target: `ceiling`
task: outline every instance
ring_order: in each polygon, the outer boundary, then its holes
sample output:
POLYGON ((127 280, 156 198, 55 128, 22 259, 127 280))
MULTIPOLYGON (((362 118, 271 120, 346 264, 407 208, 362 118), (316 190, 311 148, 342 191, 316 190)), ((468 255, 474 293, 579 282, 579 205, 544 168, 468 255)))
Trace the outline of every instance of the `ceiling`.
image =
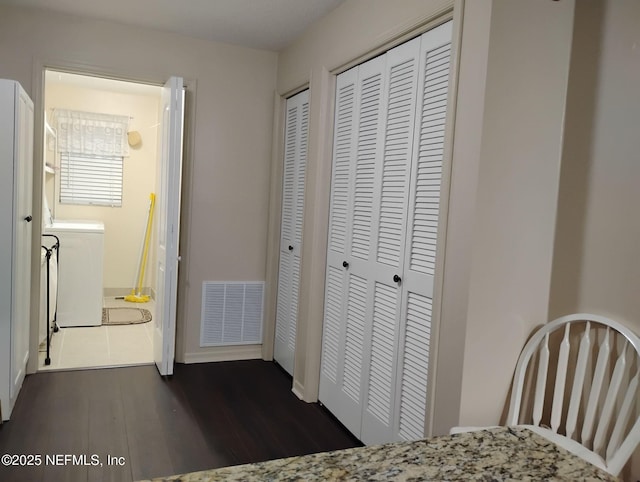
POLYGON ((255 48, 279 51, 288 45, 312 23, 341 4, 345 0, 106 0, 0 0, 0 5, 9 5, 37 8, 85 17, 168 31, 188 36, 223 42, 255 48))

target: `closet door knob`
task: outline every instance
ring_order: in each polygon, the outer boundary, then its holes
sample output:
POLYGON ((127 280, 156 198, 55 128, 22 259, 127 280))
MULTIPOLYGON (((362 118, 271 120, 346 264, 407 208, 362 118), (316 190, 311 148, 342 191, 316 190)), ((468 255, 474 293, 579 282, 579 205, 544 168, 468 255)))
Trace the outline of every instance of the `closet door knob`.
POLYGON ((289 251, 293 251, 294 247, 291 245, 288 246, 289 251))
POLYGON ((29 215, 27 216, 23 219, 27 222, 31 222, 33 218, 31 217, 33 216, 29 215))
POLYGON ((393 281, 397 283, 401 282, 401 277, 399 275, 395 274, 393 278, 393 281))
POLYGON ((344 268, 348 268, 349 267, 349 263, 347 261, 343 261, 342 265, 344 268))

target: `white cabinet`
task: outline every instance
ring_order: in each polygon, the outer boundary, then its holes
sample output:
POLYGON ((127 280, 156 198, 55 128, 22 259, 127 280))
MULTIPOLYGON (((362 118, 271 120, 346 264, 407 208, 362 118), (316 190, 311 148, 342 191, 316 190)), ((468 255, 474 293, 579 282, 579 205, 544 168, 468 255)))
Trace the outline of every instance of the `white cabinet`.
POLYGON ((450 56, 451 26, 449 22, 337 76, 334 145, 320 386, 320 399, 351 432, 367 444, 422 437, 424 432, 433 284, 450 56))
POLYGON ((16 81, 0 79, 0 227, 0 322, 0 407, 2 420, 8 420, 24 378, 29 354, 31 242, 32 222, 32 188, 34 112, 32 101, 16 81))
POLYGON ((305 90, 287 100, 286 105, 283 189, 280 252, 276 316, 276 330, 274 352, 274 358, 289 374, 293 375, 300 277, 303 221, 305 176, 306 170, 309 115, 309 91, 305 90))

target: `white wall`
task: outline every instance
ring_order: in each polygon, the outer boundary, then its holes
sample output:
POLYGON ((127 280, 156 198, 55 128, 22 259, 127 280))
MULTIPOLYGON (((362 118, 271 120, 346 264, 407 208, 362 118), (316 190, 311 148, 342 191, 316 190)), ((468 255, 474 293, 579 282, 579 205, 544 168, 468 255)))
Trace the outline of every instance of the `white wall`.
POLYGON ((640 176, 640 97, 637 91, 640 80, 640 3, 632 0, 603 1, 578 2, 567 116, 567 126, 561 182, 562 194, 560 201, 554 265, 554 287, 550 312, 553 317, 575 311, 594 312, 620 320, 640 333, 640 298, 637 293, 640 282, 640 218, 637 213, 640 200, 639 180, 640 176))
MULTIPOLYGON (((500 422, 518 355, 531 330, 547 320, 565 108, 572 35, 574 1, 541 2, 494 0, 491 10, 490 35, 477 191, 474 217, 468 220, 473 224, 471 260, 459 423, 465 425, 491 425, 500 422)), ((454 165, 465 160, 454 156, 454 165)))
POLYGON ((448 207, 446 238, 446 249, 449 254, 444 256, 441 267, 443 278, 439 332, 436 359, 432 363, 432 434, 446 434, 451 427, 459 424, 467 315, 472 253, 474 242, 473 234, 482 134, 491 16, 492 0, 474 0, 463 4, 456 3, 455 18, 462 28, 462 36, 460 40, 460 61, 452 154, 451 179, 448 207))
MULTIPOLYGON (((149 205, 149 194, 154 192, 157 161, 158 112, 161 88, 156 87, 147 95, 117 92, 48 81, 45 92, 45 106, 48 118, 53 120, 52 109, 58 108, 125 116, 130 118, 130 130, 141 132, 142 144, 137 148, 130 147, 130 155, 123 160, 123 199, 121 207, 73 205, 59 203, 59 191, 57 187, 55 199, 49 199, 50 205, 58 219, 95 219, 105 223, 105 244, 103 286, 108 293, 118 289, 123 294, 133 288, 139 262, 140 248, 149 205)), ((155 288, 155 264, 153 259, 148 259, 144 287, 155 288)), ((61 176, 57 175, 57 186, 61 176)))
MULTIPOLYGON (((265 270, 273 107, 277 62, 276 53, 189 38, 159 31, 18 8, 0 7, 0 76, 19 80, 41 108, 41 74, 37 66, 66 67, 161 84, 172 75, 180 75, 189 80, 186 128, 187 157, 184 162, 183 207, 179 284, 177 357, 206 360, 216 349, 199 349, 201 290, 202 280, 265 280, 265 270)), ((37 177, 35 184, 40 189, 41 179, 37 177)))
MULTIPOLYGON (((640 3, 634 0, 591 0, 577 3, 567 108, 565 141, 563 153, 551 296, 549 312, 551 318, 574 312, 590 312, 606 316, 621 322, 640 334, 640 297, 637 290, 640 285, 640 218, 637 213, 640 202, 640 98, 638 91, 640 80, 640 3)), ((636 449, 625 480, 638 480, 640 476, 640 449, 636 449)))

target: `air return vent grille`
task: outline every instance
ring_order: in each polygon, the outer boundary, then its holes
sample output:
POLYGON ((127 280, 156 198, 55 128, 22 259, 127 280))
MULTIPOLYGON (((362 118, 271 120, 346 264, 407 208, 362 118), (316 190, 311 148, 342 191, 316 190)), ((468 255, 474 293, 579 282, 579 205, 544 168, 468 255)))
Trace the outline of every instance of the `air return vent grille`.
POLYGON ((262 344, 263 302, 264 282, 207 282, 203 282, 200 347, 249 344, 262 344))

